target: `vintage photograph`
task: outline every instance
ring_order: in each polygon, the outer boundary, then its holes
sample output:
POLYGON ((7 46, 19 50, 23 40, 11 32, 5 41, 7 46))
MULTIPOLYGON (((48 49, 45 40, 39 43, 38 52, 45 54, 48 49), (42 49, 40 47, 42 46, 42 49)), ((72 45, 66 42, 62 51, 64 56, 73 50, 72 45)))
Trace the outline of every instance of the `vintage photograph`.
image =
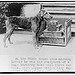
POLYGON ((62 0, 64 1, 7 1, 1 2, 0 0, 0 67, 0 72, 75 72, 75 34, 75 1, 66 1, 62 0))

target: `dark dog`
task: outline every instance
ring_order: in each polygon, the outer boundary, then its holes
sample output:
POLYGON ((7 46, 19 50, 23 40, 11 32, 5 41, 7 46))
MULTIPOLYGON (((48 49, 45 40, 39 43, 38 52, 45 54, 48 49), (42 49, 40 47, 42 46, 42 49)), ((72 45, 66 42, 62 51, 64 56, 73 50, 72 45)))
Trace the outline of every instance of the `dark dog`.
MULTIPOLYGON (((27 21, 26 24, 23 25, 27 25, 31 24, 31 28, 33 33, 33 41, 36 46, 39 46, 39 37, 43 32, 46 28, 46 22, 47 18, 45 17, 47 14, 47 12, 41 10, 37 15, 38 16, 28 18, 24 17, 25 21, 27 21)), ((23 19, 22 21, 23 17, 20 16, 16 17, 18 16, 14 17, 13 16, 11 17, 6 17, 5 23, 6 25, 6 33, 3 40, 4 44, 4 47, 8 47, 6 46, 6 42, 7 38, 9 42, 11 45, 12 43, 10 39, 11 36, 16 26, 22 27, 23 19)), ((51 19, 52 17, 53 16, 48 17, 51 19)))

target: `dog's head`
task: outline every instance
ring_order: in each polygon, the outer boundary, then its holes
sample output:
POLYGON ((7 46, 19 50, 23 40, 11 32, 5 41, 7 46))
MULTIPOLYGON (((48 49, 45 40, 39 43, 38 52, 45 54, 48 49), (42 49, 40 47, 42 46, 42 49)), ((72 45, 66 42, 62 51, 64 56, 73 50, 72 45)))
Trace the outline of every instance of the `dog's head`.
POLYGON ((42 18, 46 20, 50 20, 54 17, 52 16, 50 16, 52 15, 48 12, 44 10, 42 10, 37 14, 39 15, 37 15, 39 19, 42 18))
POLYGON ((50 20, 54 17, 52 16, 51 15, 49 12, 45 12, 43 16, 43 18, 47 20, 50 20))

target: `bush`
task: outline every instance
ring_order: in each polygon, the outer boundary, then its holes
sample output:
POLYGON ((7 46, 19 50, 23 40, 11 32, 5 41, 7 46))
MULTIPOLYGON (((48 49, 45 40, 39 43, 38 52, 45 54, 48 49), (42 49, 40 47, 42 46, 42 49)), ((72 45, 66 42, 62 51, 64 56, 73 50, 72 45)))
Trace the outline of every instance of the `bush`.
POLYGON ((7 3, 5 2, 1 2, 0 5, 0 34, 3 33, 5 33, 5 29, 6 30, 4 26, 5 26, 5 20, 4 16, 7 10, 6 11, 7 3))

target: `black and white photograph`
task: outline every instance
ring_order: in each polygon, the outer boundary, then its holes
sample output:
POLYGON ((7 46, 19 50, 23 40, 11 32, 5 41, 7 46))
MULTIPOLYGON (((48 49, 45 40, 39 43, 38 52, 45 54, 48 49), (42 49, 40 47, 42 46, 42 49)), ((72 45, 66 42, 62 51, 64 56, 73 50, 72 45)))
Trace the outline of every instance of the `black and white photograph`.
POLYGON ((12 73, 18 72, 16 73, 22 72, 26 73, 27 72, 35 72, 33 73, 40 72, 49 72, 47 73, 54 72, 75 72, 75 1, 73 0, 66 1, 64 0, 52 0, 50 1, 0 1, 0 72, 14 72, 12 73))

